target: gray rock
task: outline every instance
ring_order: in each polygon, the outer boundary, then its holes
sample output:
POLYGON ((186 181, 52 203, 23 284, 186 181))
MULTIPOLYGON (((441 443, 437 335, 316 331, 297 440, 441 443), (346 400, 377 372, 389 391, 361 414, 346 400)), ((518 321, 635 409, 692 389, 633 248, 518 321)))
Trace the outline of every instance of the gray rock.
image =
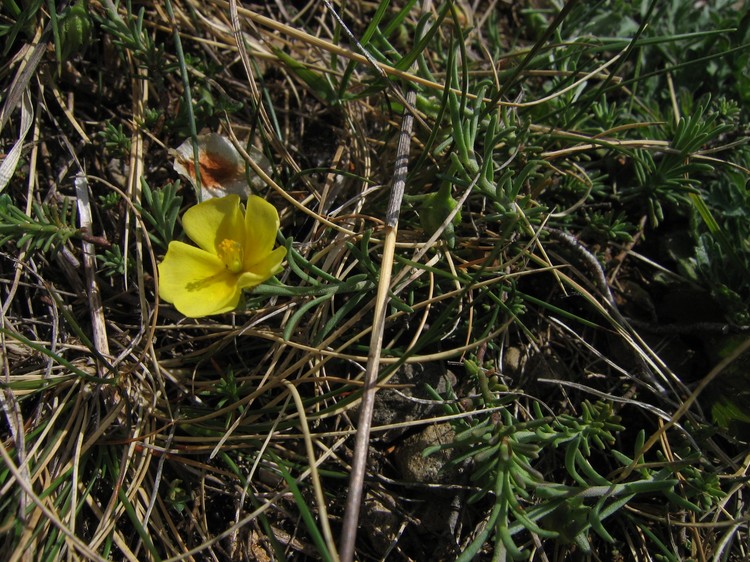
POLYGON ((459 468, 449 462, 454 458, 456 453, 454 449, 444 449, 425 457, 421 454, 427 447, 439 444, 447 444, 452 442, 456 434, 450 423, 445 422, 428 426, 422 431, 405 439, 394 453, 395 462, 404 481, 433 484, 456 484, 459 480, 459 468))
MULTIPOLYGON (((379 390, 376 395, 373 416, 373 427, 409 422, 426 419, 445 414, 441 403, 428 393, 426 384, 436 389, 440 395, 446 395, 449 389, 455 385, 456 380, 455 375, 446 369, 443 363, 434 362, 421 364, 405 364, 399 370, 388 382, 389 385, 406 385, 400 388, 387 388, 379 390)), ((409 426, 391 429, 376 435, 388 442, 392 441, 408 430, 409 426)))

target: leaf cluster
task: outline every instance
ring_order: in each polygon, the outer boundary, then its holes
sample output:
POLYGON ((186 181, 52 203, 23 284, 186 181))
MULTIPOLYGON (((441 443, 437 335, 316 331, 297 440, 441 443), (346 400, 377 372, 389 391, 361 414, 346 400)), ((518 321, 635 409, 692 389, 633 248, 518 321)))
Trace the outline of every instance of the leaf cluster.
POLYGON ((181 181, 170 182, 160 189, 154 190, 150 187, 146 179, 142 178, 141 182, 143 197, 143 205, 138 208, 144 220, 149 227, 147 231, 149 237, 153 243, 165 250, 175 236, 174 232, 183 198, 177 194, 181 181))
MULTIPOLYGON (((423 452, 425 456, 444 449, 455 449, 457 453, 452 462, 461 465, 470 460, 472 482, 481 488, 468 499, 470 503, 491 495, 494 505, 486 531, 474 540, 459 560, 470 560, 487 540, 494 538, 497 551, 507 553, 513 560, 527 557, 518 542, 520 532, 524 530, 541 538, 574 545, 583 552, 591 552, 591 532, 610 544, 616 542, 603 520, 619 514, 621 509, 639 496, 649 497, 659 494, 676 507, 698 514, 724 496, 710 476, 694 470, 690 474, 697 482, 691 486, 705 489, 699 496, 702 506, 697 505, 676 491, 679 481, 675 471, 665 463, 661 468, 647 468, 641 452, 646 435, 642 430, 633 444, 634 456, 622 454, 619 436, 625 427, 608 402, 580 402, 581 414, 545 415, 537 401, 532 402, 531 415, 524 421, 510 412, 516 397, 502 392, 495 394, 498 389, 472 361, 466 363, 482 391, 474 406, 479 410, 492 412, 455 419, 456 436, 451 443, 429 447, 423 452), (571 484, 561 483, 561 475, 557 474, 549 481, 541 470, 543 458, 548 465, 556 450, 561 450, 560 464, 571 484), (595 468, 594 450, 598 450, 600 459, 606 450, 614 462, 606 476, 595 468), (623 470, 638 465, 633 478, 622 480, 616 477, 623 470)), ((450 414, 462 413, 457 406, 445 406, 450 414)))
POLYGON ((32 203, 32 215, 28 215, 14 204, 11 197, 7 194, 1 194, 0 199, 0 247, 11 243, 18 248, 28 247, 31 251, 49 252, 57 250, 71 238, 81 236, 81 230, 75 226, 77 218, 77 208, 70 198, 61 198, 61 205, 32 203))

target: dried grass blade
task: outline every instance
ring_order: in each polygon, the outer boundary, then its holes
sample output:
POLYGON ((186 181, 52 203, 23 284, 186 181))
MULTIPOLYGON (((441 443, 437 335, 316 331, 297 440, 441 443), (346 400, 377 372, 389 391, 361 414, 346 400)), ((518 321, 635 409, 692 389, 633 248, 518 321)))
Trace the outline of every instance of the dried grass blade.
MULTIPOLYGON (((82 250, 88 297, 89 301, 92 326, 92 337, 95 348, 102 357, 110 357, 109 346, 100 290, 96 278, 96 257, 93 243, 84 239, 82 243, 82 250)), ((88 182, 85 175, 82 171, 76 177, 74 181, 81 230, 91 233, 93 223, 88 188, 88 182)), ((97 367, 100 371, 105 367, 101 364, 97 367)), ((99 376, 103 376, 103 372, 99 372, 99 376)))
MULTIPOLYGON (((383 338, 386 310, 390 295, 392 268, 394 259, 399 213, 403 196, 408 168, 408 159, 414 116, 405 109, 398 143, 392 188, 385 219, 385 240, 376 300, 367 365, 364 377, 364 386, 358 423, 350 481, 342 532, 340 554, 342 562, 351 562, 353 558, 359 514, 362 499, 364 480, 377 381, 383 338)), ((408 108, 416 102, 416 93, 412 90, 407 94, 408 108)))

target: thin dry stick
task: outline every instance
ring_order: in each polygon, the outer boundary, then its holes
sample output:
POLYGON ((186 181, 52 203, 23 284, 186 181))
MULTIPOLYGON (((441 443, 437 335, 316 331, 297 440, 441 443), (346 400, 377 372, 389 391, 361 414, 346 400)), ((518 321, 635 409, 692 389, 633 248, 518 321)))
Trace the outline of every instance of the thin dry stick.
MULTIPOLYGON (((110 358, 110 352, 101 295, 96 278, 96 259, 94 246, 90 241, 82 240, 83 258, 92 327, 93 342, 96 350, 105 358, 110 358)), ((89 186, 85 174, 82 170, 77 175, 74 181, 77 198, 77 203, 80 225, 83 230, 93 234, 93 222, 89 196, 89 186)), ((106 366, 98 362, 97 368, 99 376, 105 376, 106 366)))
MULTIPOLYGON (((147 70, 140 69, 131 63, 135 75, 132 81, 133 134, 131 136, 131 144, 128 189, 129 200, 139 207, 142 203, 142 190, 141 179, 144 175, 144 162, 146 149, 144 145, 144 136, 141 127, 137 124, 144 121, 149 91, 147 70)), ((145 287, 144 256, 144 238, 148 238, 143 228, 135 228, 136 273, 141 319, 141 325, 146 326, 149 321, 150 308, 146 300, 147 291, 145 287)), ((128 208, 124 236, 125 240, 128 240, 130 231, 129 227, 131 218, 132 209, 128 208)), ((127 257, 127 242, 125 242, 123 250, 127 257)), ((127 267, 128 260, 126 256, 125 263, 127 267)), ((200 173, 196 171, 196 177, 200 173)))
MULTIPOLYGON (((354 450, 354 454, 340 544, 340 561, 351 562, 353 559, 358 520, 362 497, 374 403, 384 329, 386 308, 389 301, 389 293, 397 233, 398 220, 408 167, 408 158, 414 116, 405 109, 397 149, 393 180, 390 197, 385 219, 385 235, 382 261, 377 293, 367 366, 364 378, 364 386, 354 450)), ((410 90, 407 94, 408 108, 416 102, 416 93, 410 90)))

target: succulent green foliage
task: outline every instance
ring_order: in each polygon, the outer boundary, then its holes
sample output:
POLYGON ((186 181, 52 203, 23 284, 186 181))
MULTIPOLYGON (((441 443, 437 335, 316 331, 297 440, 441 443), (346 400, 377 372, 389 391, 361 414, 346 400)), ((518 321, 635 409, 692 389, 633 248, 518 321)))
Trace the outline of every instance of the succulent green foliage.
POLYGON ((627 203, 646 200, 648 208, 648 214, 652 225, 656 226, 664 220, 664 206, 670 204, 676 207, 689 205, 695 195, 700 194, 699 183, 704 176, 712 174, 714 170, 712 166, 697 159, 695 153, 703 147, 715 142, 725 133, 731 129, 731 125, 720 121, 715 113, 708 111, 709 100, 702 105, 698 106, 692 114, 680 118, 675 127, 667 127, 665 135, 670 142, 670 150, 655 154, 651 150, 640 149, 634 152, 633 159, 635 180, 634 185, 623 190, 622 200, 627 203))
POLYGON ((69 6, 58 16, 57 21, 58 35, 59 41, 56 45, 56 51, 58 55, 58 62, 65 62, 85 50, 91 40, 92 22, 85 4, 84 0, 79 0, 74 4, 69 6))
POLYGON ((59 207, 53 204, 45 204, 33 203, 31 217, 14 205, 11 198, 8 194, 1 194, 0 199, 0 247, 11 243, 20 249, 28 244, 30 250, 47 252, 56 250, 71 238, 80 236, 81 232, 76 226, 77 210, 75 204, 68 198, 62 198, 59 207))
MULTIPOLYGON (((702 508, 676 493, 675 489, 679 482, 675 471, 669 468, 646 468, 642 456, 636 460, 641 467, 627 480, 619 481, 601 473, 595 466, 605 452, 612 451, 616 464, 607 468, 608 475, 637 463, 634 458, 612 448, 625 428, 620 417, 614 413, 611 403, 582 401, 580 414, 545 415, 537 401, 532 402, 532 414, 523 419, 512 413, 511 406, 515 399, 505 388, 492 381, 476 363, 466 360, 467 373, 474 378, 481 392, 474 405, 477 409, 488 408, 496 411, 454 421, 456 436, 452 443, 427 448, 425 454, 452 447, 459 453, 454 463, 464 463, 470 459, 472 468, 471 481, 481 489, 467 500, 474 503, 488 495, 494 498, 495 506, 485 533, 473 542, 459 560, 470 560, 491 534, 495 536, 496 549, 506 552, 512 559, 522 559, 526 555, 514 537, 525 530, 541 538, 575 545, 584 552, 590 552, 591 532, 610 543, 616 541, 603 522, 639 495, 662 494, 666 500, 699 514, 702 508), (539 459, 559 454, 567 483, 548 480, 540 469, 539 459)), ((708 484, 701 473, 693 471, 692 475, 705 491, 698 499, 712 503, 723 495, 717 486, 708 484)), ((632 446, 636 455, 644 445, 645 434, 641 432, 632 446)), ((446 408, 452 415, 460 412, 458 406, 452 405, 446 408)))
MULTIPOLYGON (((720 395, 713 403, 711 407, 711 412, 714 422, 720 427, 724 429, 728 429, 733 422, 743 422, 750 425, 750 413, 737 403, 735 399, 725 395, 720 395)), ((746 381, 746 388, 750 386, 750 381, 746 381)), ((749 394, 745 388, 745 394, 749 394)), ((744 396, 745 399, 750 396, 744 396)), ((742 403, 746 403, 744 399, 742 403)))
POLYGON ((611 242, 630 242, 633 240, 632 235, 634 228, 624 213, 610 209, 604 212, 596 210, 587 216, 585 224, 582 230, 585 235, 591 234, 598 238, 602 238, 611 242))
POLYGON ((712 232, 695 218, 696 227, 694 233, 696 244, 694 257, 682 263, 684 270, 690 274, 691 278, 707 286, 724 311, 727 319, 736 324, 745 325, 750 324, 750 288, 747 282, 750 277, 750 193, 747 187, 747 179, 743 174, 730 172, 709 184, 707 192, 707 205, 718 222, 718 230, 712 232))
POLYGON ((228 370, 222 377, 221 381, 217 385, 216 394, 222 397, 217 404, 219 408, 223 407, 229 403, 238 402, 240 399, 240 395, 238 391, 238 383, 235 375, 232 370, 228 370))
POLYGON ((192 496, 185 488, 185 484, 181 479, 175 478, 169 482, 166 498, 168 505, 174 510, 179 513, 183 512, 187 508, 188 503, 192 501, 192 496))
POLYGON ((152 242, 165 250, 174 237, 174 232, 182 202, 182 197, 176 194, 180 184, 179 180, 166 184, 163 188, 153 191, 144 177, 142 181, 143 206, 139 209, 145 222, 149 227, 147 231, 152 242))
POLYGON ((97 133, 102 140, 107 149, 111 152, 113 156, 124 158, 128 156, 130 151, 131 143, 130 135, 125 130, 122 123, 116 125, 110 121, 106 123, 105 128, 97 133))
MULTIPOLYGON (((750 424, 750 371, 747 367, 750 363, 750 351, 746 351, 725 367, 720 377, 706 387, 705 400, 710 406, 711 416, 715 424, 725 430, 742 438, 746 435, 750 424)), ((716 363, 731 356, 747 341, 747 336, 742 334, 737 335, 717 336, 709 340, 712 352, 712 361, 716 363)))
POLYGON ((110 210, 114 209, 121 203, 122 199, 122 195, 116 191, 112 191, 98 197, 99 204, 103 210, 110 210))
POLYGON ((5 38, 2 55, 6 57, 14 46, 19 35, 29 39, 33 37, 35 24, 41 9, 46 0, 35 0, 19 2, 15 0, 3 0, 0 4, 0 13, 4 16, 0 22, 0 36, 5 38))
POLYGON ((101 254, 97 254, 97 259, 101 264, 103 274, 107 277, 111 277, 115 275, 124 275, 128 268, 128 264, 132 271, 133 265, 132 260, 127 260, 123 253, 119 245, 113 245, 112 247, 104 250, 101 254))
MULTIPOLYGON (((106 9, 105 15, 99 18, 98 22, 102 29, 111 36, 123 57, 123 61, 127 59, 125 54, 129 53, 136 58, 140 65, 152 71, 156 71, 164 66, 165 56, 163 46, 154 41, 153 37, 144 27, 145 8, 141 6, 136 15, 133 11, 131 0, 125 0, 126 13, 124 17, 117 12, 114 4, 105 5, 106 9)), ((151 77, 159 77, 161 72, 150 72, 151 77)))
POLYGON ((337 94, 326 76, 318 72, 311 70, 305 65, 286 53, 281 49, 276 47, 272 47, 274 54, 295 74, 308 85, 312 92, 319 97, 329 103, 334 104, 338 103, 337 94))
MULTIPOLYGON (((420 220, 423 228, 428 236, 432 236, 442 225, 448 218, 458 204, 451 194, 451 184, 447 182, 443 182, 439 190, 434 193, 426 195, 419 209, 420 220)), ((461 224, 461 213, 460 209, 447 224, 442 234, 451 249, 455 244, 455 239, 454 226, 461 224)))

